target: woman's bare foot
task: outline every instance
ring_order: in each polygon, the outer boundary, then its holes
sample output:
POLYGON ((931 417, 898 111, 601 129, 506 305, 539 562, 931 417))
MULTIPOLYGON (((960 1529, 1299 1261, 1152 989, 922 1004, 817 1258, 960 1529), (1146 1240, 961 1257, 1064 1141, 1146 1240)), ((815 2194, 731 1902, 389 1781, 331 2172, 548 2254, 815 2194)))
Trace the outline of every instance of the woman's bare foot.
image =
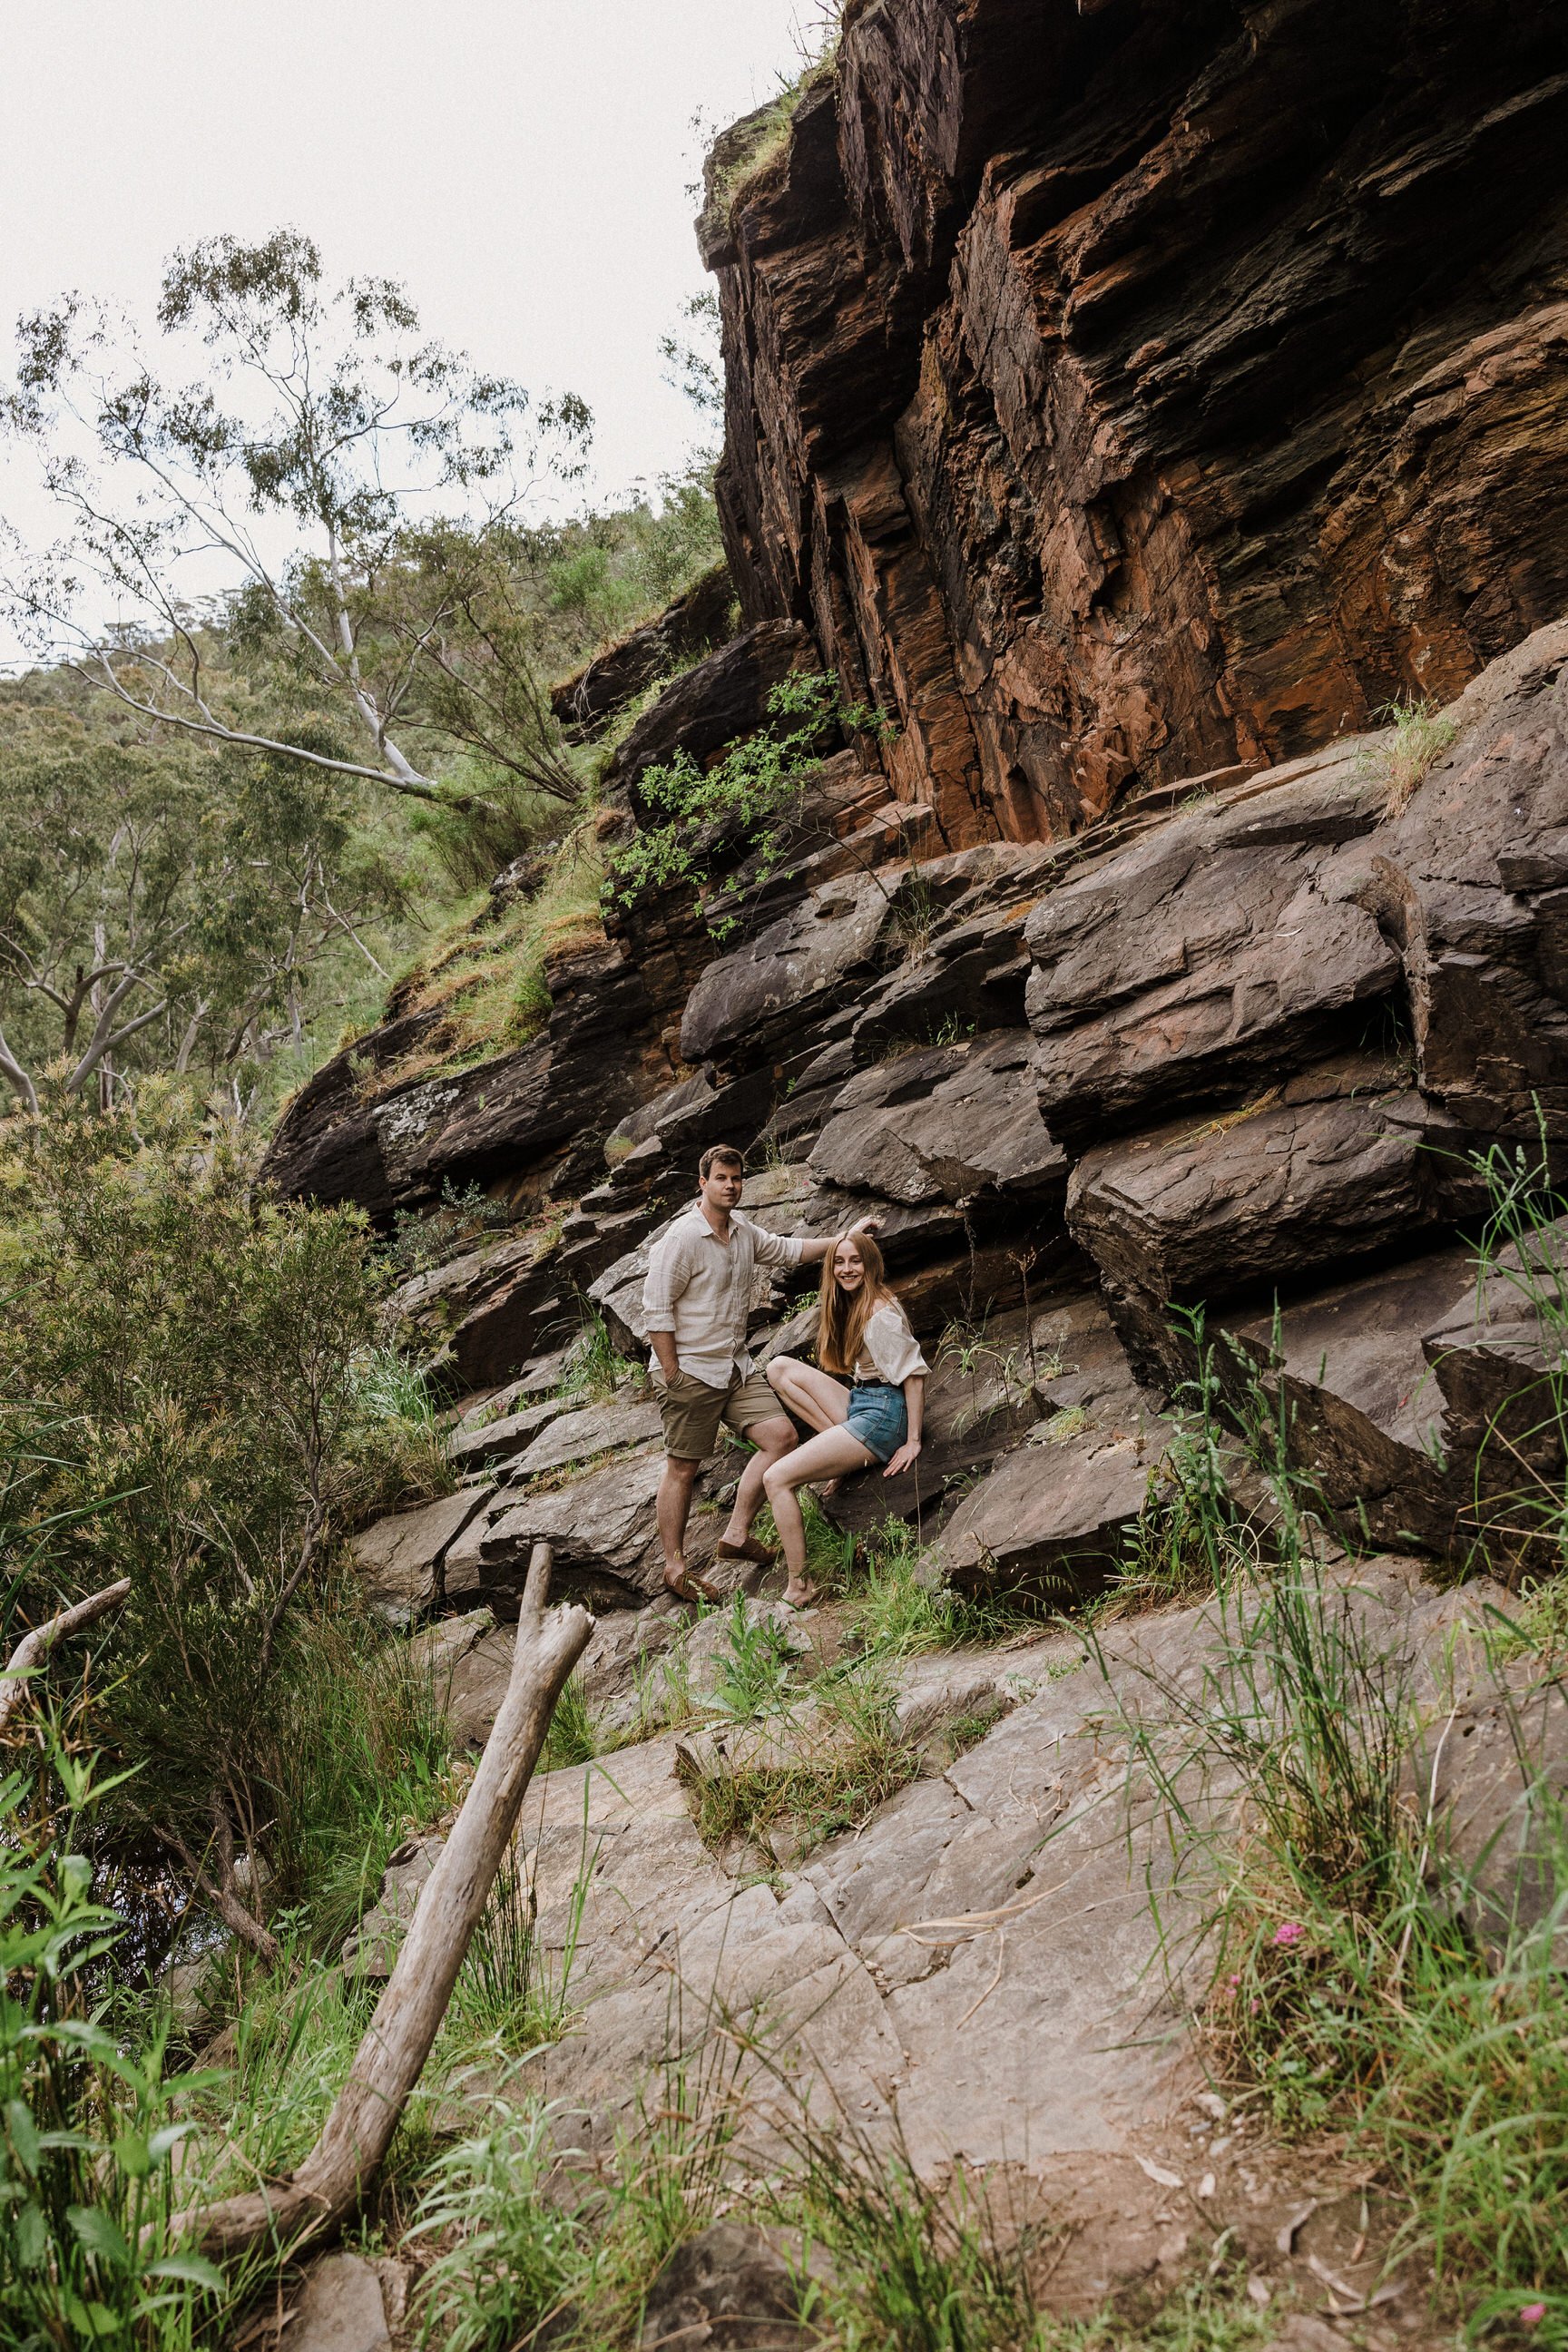
POLYGON ((819 1497, 825 1499, 833 1497, 838 1493, 842 1484, 842 1477, 834 1476, 821 1485, 816 1490, 819 1497))
POLYGON ((798 1587, 787 1586, 781 1599, 784 1604, 799 1610, 814 1605, 820 1598, 819 1590, 806 1581, 798 1587))

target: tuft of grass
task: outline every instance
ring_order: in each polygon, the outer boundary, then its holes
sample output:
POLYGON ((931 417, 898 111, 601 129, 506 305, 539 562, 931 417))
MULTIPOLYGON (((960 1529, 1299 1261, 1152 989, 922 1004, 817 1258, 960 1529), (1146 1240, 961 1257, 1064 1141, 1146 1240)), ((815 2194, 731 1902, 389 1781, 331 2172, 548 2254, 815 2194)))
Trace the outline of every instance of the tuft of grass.
POLYGON ((619 1355, 602 1311, 584 1303, 578 1335, 574 1342, 557 1388, 558 1397, 580 1404, 608 1402, 625 1383, 641 1376, 642 1365, 619 1355))
POLYGON ((752 1618, 743 1594, 736 1593, 731 1601, 723 1650, 716 1657, 711 1702, 718 1711, 738 1721, 750 1721, 787 1708, 795 1694, 795 1658, 784 1629, 770 1617, 752 1618))
POLYGON ((1023 1606, 1004 1593, 972 1598, 923 1573, 925 1555, 916 1530, 891 1517, 861 1548, 864 1581, 850 1587, 847 1612, 848 1638, 863 1654, 893 1658, 973 1644, 993 1643, 1011 1637, 1027 1620, 1023 1606))
POLYGON ((1458 737, 1458 724, 1427 699, 1392 702, 1376 715, 1393 729, 1393 741, 1375 754, 1381 778, 1386 784, 1385 815, 1394 816, 1405 810, 1420 784, 1458 737))
POLYGON ((592 1871, 585 1818, 582 1858, 568 1907, 566 1933, 558 1962, 542 1950, 537 1935, 537 1902, 533 1887, 513 1857, 502 1867, 463 1962, 443 2032, 449 2065, 452 2052, 479 2045, 517 2055, 532 2052, 558 2040, 573 2012, 570 1990, 592 1871))
POLYGON ((732 2047, 717 2039, 692 2062, 668 2061, 639 2098, 634 2120, 588 2181, 560 2167, 552 2106, 497 2101, 490 2130, 438 2154, 431 2166, 412 2235, 437 2249, 418 2289, 419 2341, 451 2352, 527 2352, 546 2343, 570 2342, 584 2349, 637 2341, 647 2294, 671 2251, 707 2224, 718 2210, 740 2112, 735 2089, 738 2058, 732 2047))
POLYGON ((898 1723, 894 1694, 882 1675, 864 1664, 823 1676, 815 1686, 812 1710, 795 1724, 796 1752, 780 1762, 736 1762, 721 1755, 692 1791, 694 1817, 700 1837, 716 1852, 736 1834, 764 1845, 773 1831, 786 1826, 798 1853, 808 1853, 832 1837, 862 1825, 886 1800, 920 1775, 921 1757, 898 1723))
POLYGON ((601 1750, 601 1740, 579 1676, 574 1672, 562 1689, 552 1714, 542 1760, 545 1771, 590 1762, 601 1750))
POLYGON ((275 1904, 293 1910, 316 1950, 339 1945, 375 1898, 389 1854, 410 1834, 434 1827, 451 1804, 454 1756, 449 1725, 428 1673, 416 1664, 405 1643, 381 1636, 354 1609, 351 1596, 329 1596, 310 1617, 289 1626, 279 1664, 282 1690, 279 1738, 273 1761, 275 1904))
POLYGON ((1189 1346, 1196 1370, 1175 1390, 1167 1411, 1173 1432, 1163 1461, 1151 1473, 1142 1510, 1127 1535, 1116 1580, 1090 1612, 1102 1620, 1200 1596, 1258 1567, 1259 1552, 1256 1538, 1233 1502, 1226 1465, 1235 1450, 1219 1420, 1222 1387, 1203 1308, 1173 1310, 1172 1319, 1189 1346))

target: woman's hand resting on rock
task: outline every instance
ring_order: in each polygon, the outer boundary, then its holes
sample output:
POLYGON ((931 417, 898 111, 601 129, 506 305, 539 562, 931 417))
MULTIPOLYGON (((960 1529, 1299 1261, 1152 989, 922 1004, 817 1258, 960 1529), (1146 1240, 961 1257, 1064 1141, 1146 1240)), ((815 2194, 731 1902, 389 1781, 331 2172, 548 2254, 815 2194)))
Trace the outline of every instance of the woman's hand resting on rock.
POLYGON ((921 1441, 916 1437, 909 1440, 896 1451, 887 1463, 883 1474, 885 1477, 891 1477, 911 1467, 921 1452, 921 1441))

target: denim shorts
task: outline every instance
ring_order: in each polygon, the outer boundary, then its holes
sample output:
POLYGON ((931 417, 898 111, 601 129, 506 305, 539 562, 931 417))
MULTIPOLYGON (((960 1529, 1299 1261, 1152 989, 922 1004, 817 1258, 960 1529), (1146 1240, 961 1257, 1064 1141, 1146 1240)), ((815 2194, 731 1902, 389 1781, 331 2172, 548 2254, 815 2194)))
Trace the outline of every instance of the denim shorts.
POLYGON ((845 1425, 851 1435, 869 1450, 877 1460, 886 1463, 905 1442, 908 1432, 907 1410, 901 1388, 884 1381, 858 1383, 851 1387, 848 1414, 845 1425))

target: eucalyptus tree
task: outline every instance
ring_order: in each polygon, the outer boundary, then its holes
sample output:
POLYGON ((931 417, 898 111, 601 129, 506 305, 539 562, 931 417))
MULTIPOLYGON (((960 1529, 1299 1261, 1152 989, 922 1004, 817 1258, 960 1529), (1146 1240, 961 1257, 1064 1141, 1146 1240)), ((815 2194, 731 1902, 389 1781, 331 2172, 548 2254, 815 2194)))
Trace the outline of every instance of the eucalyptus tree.
POLYGON ((298 761, 228 751, 139 724, 112 734, 58 708, 31 706, 15 691, 0 699, 0 1075, 35 1114, 45 1073, 57 1076, 68 1096, 110 1099, 116 1083, 153 1068, 231 1079, 232 1108, 244 1108, 243 1074, 301 1038, 313 986, 336 949, 385 977, 374 946, 374 928, 404 911, 407 877, 346 799, 344 786, 298 761))
MULTIPOLYGON (((474 576, 491 535, 511 521, 542 475, 580 472, 592 420, 574 394, 542 400, 425 335, 406 293, 384 278, 328 281, 315 244, 282 229, 256 246, 217 236, 172 257, 163 277, 154 352, 109 307, 75 293, 20 323, 17 376, 3 404, 8 428, 34 446, 64 528, 56 545, 29 553, 13 541, 7 599, 13 621, 41 661, 66 660, 141 718, 229 748, 291 761, 463 813, 483 796, 441 782, 439 700, 475 605, 474 576), (215 668, 191 583, 218 578, 231 601, 232 643, 278 691, 247 697, 215 668), (431 565, 424 550, 455 531, 463 558, 431 565)), ((541 766, 558 793, 565 782, 546 698, 511 686, 500 719, 510 753, 541 766)))

